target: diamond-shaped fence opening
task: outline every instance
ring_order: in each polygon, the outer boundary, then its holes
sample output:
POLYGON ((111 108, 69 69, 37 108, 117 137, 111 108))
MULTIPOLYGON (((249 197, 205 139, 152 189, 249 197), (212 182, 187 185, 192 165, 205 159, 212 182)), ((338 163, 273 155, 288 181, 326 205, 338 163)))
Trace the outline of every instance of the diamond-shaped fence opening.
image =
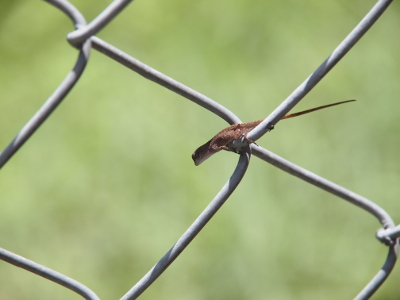
MULTIPOLYGON (((348 202, 331 201, 322 204, 311 198, 286 208, 290 231, 281 230, 283 224, 265 227, 263 216, 273 216, 273 212, 264 212, 249 198, 265 202, 265 195, 251 193, 250 191, 237 191, 246 203, 233 213, 235 220, 224 221, 217 225, 234 228, 238 236, 228 236, 214 227, 213 233, 204 233, 220 245, 217 255, 221 264, 208 260, 208 269, 216 273, 204 275, 201 269, 213 250, 206 247, 181 259, 196 269, 190 274, 175 273, 176 276, 169 281, 170 286, 185 286, 188 276, 218 279, 216 285, 209 289, 211 298, 255 298, 253 281, 263 292, 263 285, 282 284, 282 295, 294 293, 294 286, 303 279, 316 284, 305 289, 315 291, 309 294, 324 297, 321 288, 326 282, 340 282, 342 276, 359 279, 366 265, 376 265, 376 253, 386 246, 386 254, 379 255, 380 263, 375 274, 361 277, 372 277, 363 288, 356 282, 345 281, 357 295, 355 299, 369 299, 389 276, 397 259, 400 228, 376 200, 373 202, 255 144, 242 145, 239 161, 227 182, 208 205, 174 244, 140 280, 135 275, 146 267, 141 259, 151 250, 158 256, 166 246, 157 237, 167 236, 170 243, 178 231, 172 221, 166 222, 162 216, 165 213, 181 219, 183 212, 181 200, 192 201, 188 188, 207 198, 210 184, 200 177, 208 176, 210 180, 217 180, 228 173, 214 161, 213 172, 199 171, 191 186, 183 186, 166 200, 162 199, 163 194, 170 193, 169 187, 181 179, 185 183, 187 171, 181 167, 180 149, 190 149, 186 142, 191 139, 184 134, 201 135, 203 125, 213 121, 210 117, 216 115, 231 124, 242 123, 237 115, 221 104, 151 67, 95 35, 109 23, 118 21, 118 16, 131 1, 114 1, 88 24, 81 12, 66 0, 48 0, 48 3, 62 11, 71 20, 76 29, 67 35, 68 43, 78 49, 79 53, 74 65, 63 81, 0 155, 1 168, 8 162, 2 178, 5 187, 19 181, 23 187, 36 186, 41 191, 33 204, 24 205, 18 199, 29 198, 29 189, 13 189, 18 194, 15 199, 3 199, 3 235, 18 236, 15 248, 20 249, 19 243, 31 248, 33 242, 42 242, 35 236, 38 229, 42 231, 56 246, 40 250, 39 246, 34 248, 43 256, 59 257, 55 261, 65 261, 63 267, 66 273, 86 268, 85 265, 97 264, 93 269, 105 280, 103 290, 107 290, 107 284, 125 286, 134 284, 121 299, 135 299, 148 289, 197 236, 235 190, 244 177, 253 154, 252 164, 262 165, 263 160, 311 185, 312 190, 316 187, 348 202), (143 98, 130 100, 124 91, 109 91, 108 81, 116 81, 113 71, 123 66, 151 81, 140 78, 141 84, 133 87, 143 98), (339 252, 346 250, 356 257, 367 254, 374 258, 355 269, 350 260, 348 274, 343 275, 343 270, 330 269, 324 265, 329 260, 339 262, 339 252), (299 245, 297 250, 287 241, 302 232, 307 232, 303 240, 305 245, 323 235, 326 224, 333 223, 340 234, 333 232, 327 237, 328 242, 318 249, 299 245), (205 109, 206 113, 198 124, 188 106, 172 111, 172 100, 161 98, 171 91, 179 95, 180 105, 196 104, 205 109), (99 100, 104 92, 114 96, 110 103, 85 102, 85 89, 101 77, 108 77, 98 85, 99 100), (343 246, 343 235, 361 235, 367 232, 372 242, 369 245, 343 246), (111 58, 108 69, 90 73, 85 80, 84 68, 90 68, 92 60, 111 58), (33 154, 11 163, 9 161, 38 129, 31 149, 25 149, 33 154), (21 235, 12 228, 6 215, 18 214, 26 216, 22 224, 26 229, 21 235), (75 234, 83 231, 82 248, 91 249, 92 256, 83 258, 79 247, 69 248, 65 245, 76 243, 75 234), (383 244, 379 250, 370 250, 376 244, 369 226, 371 217, 382 225, 375 235, 383 244), (55 110, 76 84, 81 98, 55 110), (77 158, 62 146, 72 141, 82 145, 83 156, 77 158), (242 294, 222 294, 217 289, 234 290, 234 286, 241 281, 250 288, 242 294), (256 260, 261 251, 274 251, 276 258, 267 264, 256 260), (47 193, 56 189, 62 206, 54 207, 47 193), (158 99, 147 99, 145 90, 157 85, 158 99), (46 131, 46 126, 40 127, 51 115, 67 122, 52 123, 50 118, 46 125, 55 131, 46 131), (118 242, 107 242, 99 237, 119 234, 123 237, 118 242), (263 269, 264 273, 248 274, 247 263, 263 269), (341 204, 343 219, 337 220, 330 215, 341 204), (29 164, 25 175, 12 172, 19 165, 29 164), (306 223, 291 222, 291 215, 303 215, 306 223), (182 119, 181 131, 170 125, 171 120, 182 119), (93 167, 92 172, 102 174, 95 177, 82 166, 89 162, 93 167), (60 226, 65 235, 54 235, 52 226, 60 226), (140 102, 151 101, 153 107, 143 111, 140 102), (48 227, 39 225, 50 215, 54 218, 48 227), (120 185, 131 185, 131 191, 120 194, 120 185), (113 160, 120 155, 124 165, 125 172, 113 160), (98 218, 107 220, 107 227, 96 227, 98 218), (275 281, 273 275, 285 273, 285 281, 275 281), (251 221, 240 214, 246 215, 246 205, 250 206, 251 221), (321 262, 317 252, 325 250, 327 257, 321 262), (65 259, 66 254, 59 249, 68 249, 73 259, 65 259), (57 174, 47 172, 49 165, 56 166, 57 174), (147 210, 152 211, 146 217, 134 212, 147 210), (48 164, 38 164, 38 152, 48 164), (104 255, 104 264, 99 264, 96 255, 104 255), (133 122, 126 111, 136 111, 133 122), (122 279, 114 280, 114 272, 120 272, 122 279), (147 226, 155 232, 154 236, 148 236, 147 226), (93 48, 105 56, 91 54, 93 48), (88 202, 77 201, 83 194, 88 202), (302 269, 311 264, 313 272, 302 269), (121 127, 131 134, 117 132, 121 127), (150 188, 142 183, 146 180, 151 182, 150 188), (149 163, 145 170, 140 168, 141 164, 149 163), (41 211, 32 219, 32 211, 41 211), (227 247, 236 250, 227 255, 227 247), (83 212, 91 210, 91 218, 83 212), (180 151, 171 151, 170 144, 180 151), (266 244, 265 236, 273 237, 266 244), (101 205, 112 201, 113 206, 101 205), (166 119, 155 122, 162 115, 166 119), (98 124, 103 124, 101 129, 96 129, 98 124), (228 272, 225 264, 232 266, 228 272), (90 123, 93 127, 81 126, 90 123)), ((275 126, 281 118, 303 99, 370 29, 392 1, 378 1, 321 65, 269 115, 258 102, 256 111, 265 117, 246 137, 251 141, 256 141, 275 126)), ((154 2, 147 2, 148 9, 157 10, 160 18, 181 18, 176 30, 182 30, 184 36, 185 24, 191 24, 191 16, 183 12, 183 6, 192 5, 192 14, 206 14, 204 32, 192 32, 189 41, 196 41, 197 34, 220 38, 229 48, 241 47, 244 59, 236 62, 246 66, 246 55, 267 49, 257 31, 241 26, 220 31, 209 24, 218 19, 222 27, 229 23, 232 11, 240 12, 240 6, 226 2, 226 15, 202 3, 182 3, 174 17, 166 3, 153 7, 154 2), (237 42, 238 36, 245 36, 248 43, 237 42)), ((96 294, 82 283, 6 249, 0 249, 0 259, 68 288, 86 299, 99 299, 96 294)), ((21 79, 37 86, 38 94, 42 93, 40 80, 49 76, 50 72, 59 73, 62 66, 53 66, 48 45, 36 45, 43 54, 46 65, 27 56, 25 66, 44 70, 41 78, 21 79)), ((285 186, 271 178, 260 178, 260 173, 248 177, 271 189, 286 189, 297 200, 310 197, 303 193, 299 196, 297 181, 285 186)), ((360 165, 340 165, 334 159, 325 162, 328 168, 347 169, 348 176, 368 176, 369 164, 376 164, 374 157, 359 156, 366 170, 354 170, 360 165)), ((144 37, 132 37, 136 42, 153 39, 155 29, 164 33, 161 35, 166 40, 170 39, 168 27, 157 28, 157 20, 149 24, 141 15, 144 37)), ((209 72, 199 64, 194 68, 180 56, 180 47, 196 47, 184 42, 176 47, 174 54, 180 66, 186 67, 180 77, 191 72, 202 74, 209 72)), ((17 43, 24 35, 29 35, 29 24, 24 23, 13 35, 5 34, 14 28, 6 28, 2 37, 3 43, 17 43)), ((4 98, 9 105, 15 105, 23 116, 33 109, 29 98, 20 103, 4 98)), ((308 11, 304 17, 299 13, 286 18, 298 18, 299 27, 293 28, 293 35, 301 33, 301 25, 319 11, 308 11)), ((12 51, 4 50, 3 69, 12 76, 12 51)), ((17 281, 33 280, 7 268, 10 277, 1 279, 17 281)), ((232 89, 241 83, 240 76, 233 71, 223 77, 233 82, 232 89)), ((22 10, 22 15, 31 13, 21 4, 3 4, 5 9, 22 10)), ((44 21, 37 15, 37 24, 53 35, 50 21, 44 21)), ((383 80, 374 82, 377 89, 397 88, 383 80)), ((395 179, 378 175, 373 181, 377 185, 395 179)), ((385 113, 377 122, 390 115, 394 109, 377 108, 378 113, 385 113)), ((272 202, 269 210, 277 212, 285 207, 272 202)), ((163 43, 154 43, 140 49, 152 51, 163 43)), ((308 149, 300 136, 297 152, 308 149)), ((391 159, 390 152, 375 156, 381 160, 391 159)), ((118 32, 124 41, 134 35, 126 32, 118 32)), ((219 53, 213 57, 215 65, 225 58, 219 53)), ((330 128, 332 133, 343 128, 336 122, 330 128)), ((251 102, 241 101, 243 115, 251 102)), ((249 72, 263 66, 261 57, 259 66, 248 65, 249 72)), ((26 45, 26 48, 13 47, 15 51, 25 51, 35 45, 26 45)), ((275 66, 271 59, 268 65, 274 71, 285 66, 275 66)), ((392 67, 395 57, 386 57, 388 67, 392 67)), ((255 75, 254 86, 266 78, 255 75)), ((395 161, 390 161, 390 172, 396 171, 395 161)), ((10 81, 9 90, 18 89, 18 85, 10 81)), ((345 4, 348 10, 356 13, 351 3, 345 4)), ((14 298, 0 291, 0 298, 14 298)), ((287 47, 283 42, 288 36, 281 35, 282 48, 287 47)), ((11 24, 13 21, 5 17, 3 24, 11 24)), ((220 75, 211 74, 209 79, 216 80, 220 75)), ((197 293, 188 285, 188 294, 197 293)), ((198 201, 193 201, 193 207, 201 207, 198 201)), ((388 190, 384 197, 395 196, 388 190)), ((204 51, 213 51, 217 49, 205 47, 204 51)), ((264 16, 276 21, 277 16, 264 16)), ((251 28, 260 28, 260 32, 265 23, 251 28)), ((327 193, 318 194, 318 197, 327 197, 327 193)), ((262 10, 251 11, 257 16, 262 10)), ((186 212, 184 219, 194 211, 186 212)), ((324 131, 323 125, 315 130, 324 131)), ((125 81, 131 89, 130 79, 125 81)), ((247 19, 248 24, 252 22, 252 17, 247 19)))

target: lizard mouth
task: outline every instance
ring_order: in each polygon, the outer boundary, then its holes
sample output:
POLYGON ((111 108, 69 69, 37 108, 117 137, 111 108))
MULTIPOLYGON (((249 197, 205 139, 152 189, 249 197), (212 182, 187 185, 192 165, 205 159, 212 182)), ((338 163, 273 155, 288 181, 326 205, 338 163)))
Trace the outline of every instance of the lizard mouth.
POLYGON ((200 165, 200 164, 206 160, 215 153, 204 153, 201 155, 197 151, 192 154, 192 158, 196 166, 200 165))
POLYGON ((192 154, 192 158, 196 166, 200 165, 203 162, 218 151, 216 151, 210 147, 211 140, 205 144, 201 146, 192 154))

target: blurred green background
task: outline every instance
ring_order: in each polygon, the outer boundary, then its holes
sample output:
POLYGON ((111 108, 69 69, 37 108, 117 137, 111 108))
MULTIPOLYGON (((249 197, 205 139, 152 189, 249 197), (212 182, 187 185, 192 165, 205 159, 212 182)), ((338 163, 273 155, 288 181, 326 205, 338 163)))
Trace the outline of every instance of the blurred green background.
MULTIPOLYGON (((227 125, 223 120, 191 102, 151 82, 93 50, 87 67, 81 79, 57 110, 7 164, 0 173, 1 204, 0 213, 0 246, 80 281, 96 292, 101 299, 119 299, 164 255, 226 182, 235 167, 238 155, 222 152, 196 168, 190 158, 193 151, 227 125)), ((383 264, 388 250, 373 237, 380 224, 372 216, 346 202, 285 173, 253 157, 248 172, 237 190, 220 211, 171 267, 142 295, 140 299, 351 299, 365 286, 383 264)), ((97 36, 173 78, 212 98, 233 111, 245 122, 264 118, 292 92, 330 53, 371 8, 376 1, 229 1, 137 0, 132 3, 97 36)), ((357 98, 358 102, 281 122, 257 143, 295 163, 374 201, 388 211, 398 225, 400 221, 400 161, 398 149, 400 145, 400 83, 400 6, 396 1, 353 49, 293 111, 300 110, 347 99, 357 98)), ((64 38, 73 28, 69 19, 57 9, 42 1, 2 1, 0 5, 0 145, 3 149, 57 87, 75 63, 77 52, 64 38)), ((82 299, 71 291, 4 262, 0 262, 0 299, 82 299)), ((372 299, 396 299, 400 291, 400 269, 399 265, 372 299)), ((73 1, 89 22, 99 14, 110 1, 73 1)))

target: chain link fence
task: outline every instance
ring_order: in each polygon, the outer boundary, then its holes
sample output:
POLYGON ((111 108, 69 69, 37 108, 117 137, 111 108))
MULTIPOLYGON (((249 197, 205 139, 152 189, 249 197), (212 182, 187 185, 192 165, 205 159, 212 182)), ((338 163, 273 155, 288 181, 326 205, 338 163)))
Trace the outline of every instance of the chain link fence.
MULTIPOLYGON (((76 63, 71 71, 64 80, 44 104, 21 130, 0 155, 0 166, 3 167, 52 113, 79 80, 88 62, 90 51, 94 49, 151 81, 164 87, 201 106, 210 112, 215 114, 231 124, 241 123, 240 119, 232 112, 220 104, 143 63, 94 35, 112 21, 131 1, 115 0, 91 22, 87 25, 85 18, 71 3, 61 0, 47 0, 48 3, 59 9, 71 19, 76 29, 67 35, 67 39, 71 45, 80 50, 76 63)), ((365 287, 360 292, 354 299, 369 299, 388 277, 396 262, 398 251, 398 239, 400 235, 400 226, 396 226, 389 214, 375 203, 290 162, 267 150, 257 145, 253 144, 241 154, 235 170, 228 181, 205 209, 165 255, 159 260, 157 264, 124 295, 120 300, 136 299, 167 269, 217 212, 234 191, 241 181, 247 169, 252 154, 282 170, 357 206, 378 219, 382 226, 376 233, 377 239, 388 247, 388 254, 382 267, 365 287)), ((382 0, 377 3, 331 54, 309 77, 259 125, 249 133, 248 138, 255 141, 264 135, 308 93, 317 85, 320 81, 351 49, 385 11, 391 2, 382 0)), ((4 261, 48 279, 75 292, 86 299, 99 299, 95 293, 81 283, 55 271, 4 249, 0 249, 0 258, 4 261)))

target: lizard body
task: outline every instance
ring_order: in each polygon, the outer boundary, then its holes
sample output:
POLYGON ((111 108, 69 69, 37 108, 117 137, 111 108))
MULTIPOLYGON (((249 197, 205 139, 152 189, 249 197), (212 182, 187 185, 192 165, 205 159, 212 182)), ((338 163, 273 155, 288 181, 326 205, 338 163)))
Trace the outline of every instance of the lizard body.
MULTIPOLYGON (((247 138, 247 134, 264 120, 258 120, 256 121, 248 122, 246 123, 234 124, 222 130, 218 133, 210 140, 208 142, 201 146, 192 154, 192 158, 196 166, 200 165, 204 161, 214 154, 222 150, 231 151, 235 152, 227 146, 227 145, 233 141, 241 138, 245 140, 250 143, 254 143, 247 138)), ((307 110, 296 113, 284 115, 281 119, 285 119, 294 117, 311 112, 317 110, 353 101, 356 100, 348 100, 322 106, 307 110)))

